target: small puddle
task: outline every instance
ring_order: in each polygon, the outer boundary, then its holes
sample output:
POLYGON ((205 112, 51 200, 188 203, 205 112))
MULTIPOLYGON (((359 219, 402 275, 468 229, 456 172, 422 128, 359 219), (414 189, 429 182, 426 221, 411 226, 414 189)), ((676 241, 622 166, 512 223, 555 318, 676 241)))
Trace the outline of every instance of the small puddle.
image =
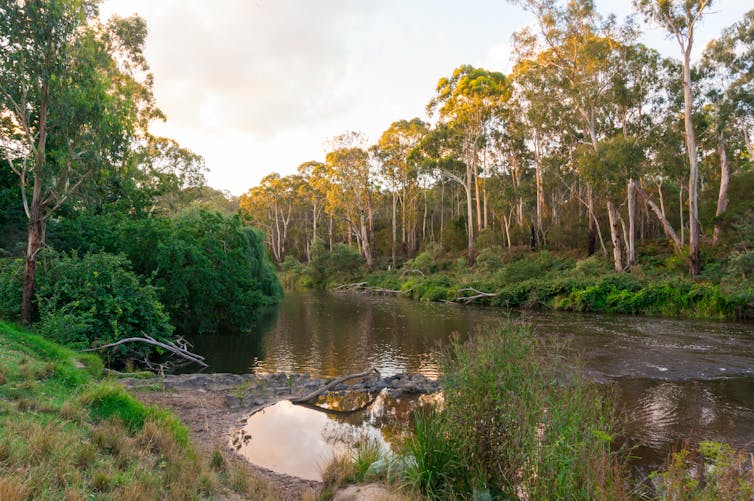
MULTIPOLYGON (((301 405, 295 405, 285 399, 250 416, 243 427, 231 439, 233 447, 250 462, 273 471, 306 479, 320 481, 324 469, 333 457, 349 453, 358 440, 372 439, 385 451, 390 451, 403 432, 411 423, 412 411, 422 406, 439 401, 440 395, 428 395, 394 398, 383 392, 366 408, 357 412, 332 414, 301 405)), ((363 400, 361 396, 347 395, 343 397, 328 396, 317 404, 332 410, 354 408, 349 404, 363 400)))

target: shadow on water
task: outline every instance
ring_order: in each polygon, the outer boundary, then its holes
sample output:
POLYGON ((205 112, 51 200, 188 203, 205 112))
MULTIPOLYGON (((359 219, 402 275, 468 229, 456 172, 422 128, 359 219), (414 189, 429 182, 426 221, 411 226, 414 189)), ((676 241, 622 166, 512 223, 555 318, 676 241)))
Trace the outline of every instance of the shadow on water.
MULTIPOLYGON (((587 373, 596 380, 615 384, 618 405, 627 417, 627 431, 645 465, 659 465, 666 454, 684 438, 720 440, 750 451, 754 436, 754 324, 621 316, 528 312, 522 315, 539 337, 569 339, 567 356, 580 359, 587 373)), ((421 373, 429 377, 437 376, 436 352, 455 332, 464 335, 480 328, 497 325, 508 316, 504 310, 432 303, 428 304, 399 298, 290 292, 279 308, 264 311, 252 333, 243 335, 229 334, 196 337, 195 350, 207 358, 211 371, 242 373, 294 372, 330 377, 375 367, 385 376, 401 372, 421 373)))

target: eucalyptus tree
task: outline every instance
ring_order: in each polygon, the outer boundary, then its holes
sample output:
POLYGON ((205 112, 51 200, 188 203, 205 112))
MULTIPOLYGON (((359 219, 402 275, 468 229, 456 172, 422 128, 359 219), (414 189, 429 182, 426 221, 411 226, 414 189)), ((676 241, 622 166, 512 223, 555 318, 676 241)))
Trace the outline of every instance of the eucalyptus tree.
POLYGON ((465 165, 465 175, 462 177, 449 170, 443 170, 444 174, 462 186, 466 193, 467 215, 468 262, 471 267, 475 263, 473 201, 476 194, 477 208, 477 226, 481 230, 483 219, 480 206, 480 184, 478 171, 480 155, 487 146, 492 130, 499 126, 498 122, 502 112, 510 96, 510 86, 504 74, 464 65, 455 69, 450 78, 441 78, 436 89, 436 95, 428 104, 427 109, 430 114, 437 112, 439 116, 439 122, 447 131, 451 131, 459 141, 461 157, 465 165))
POLYGON ((684 101, 683 109, 686 147, 689 160, 688 200, 689 206, 689 273, 697 276, 701 272, 700 249, 700 232, 698 202, 699 164, 696 138, 693 121, 693 112, 694 104, 691 73, 691 56, 697 24, 714 0, 634 0, 634 6, 649 19, 657 23, 675 38, 681 51, 681 79, 684 101))
POLYGON ((410 157, 411 153, 428 132, 430 126, 418 118, 410 120, 402 120, 393 122, 387 130, 382 134, 374 148, 375 153, 380 163, 381 176, 391 193, 392 207, 391 227, 392 231, 392 265, 396 267, 397 253, 397 206, 400 205, 401 213, 401 243, 405 253, 412 258, 417 248, 416 236, 417 218, 417 201, 419 194, 419 187, 417 183, 418 173, 418 164, 410 157))
MULTIPOLYGON (((605 18, 597 12, 592 0, 572 0, 562 6, 551 0, 514 0, 536 16, 536 33, 529 28, 516 36, 517 51, 528 64, 541 74, 540 78, 547 90, 548 94, 532 94, 532 99, 548 101, 543 106, 571 109, 575 115, 574 125, 579 128, 593 155, 597 155, 601 141, 614 137, 617 124, 621 118, 621 108, 617 98, 625 80, 621 75, 625 67, 625 49, 632 44, 637 34, 631 25, 618 26, 613 16, 605 18)), ((589 214, 589 253, 593 252, 595 235, 598 224, 591 185, 587 184, 586 203, 589 214)), ((612 242, 620 242, 617 224, 610 224, 612 242)), ((615 203, 609 196, 606 202, 608 215, 617 213, 615 203)), ((616 260, 616 270, 623 264, 616 260)))
POLYGON ((98 3, 93 0, 28 0, 1 2, 0 7, 0 106, 2 151, 19 179, 21 196, 28 221, 28 231, 22 305, 22 320, 32 322, 37 255, 45 243, 45 224, 94 171, 110 168, 121 159, 129 144, 129 139, 140 129, 145 129, 149 119, 158 116, 152 98, 151 79, 142 51, 147 32, 145 22, 137 17, 115 18, 104 24, 98 21, 98 3))
MULTIPOLYGON (((325 206, 327 189, 327 168, 324 163, 316 161, 310 161, 300 164, 297 170, 303 181, 299 188, 299 196, 309 201, 311 209, 311 214, 312 236, 306 252, 307 260, 311 260, 311 249, 318 238, 318 222, 325 206)), ((330 238, 330 249, 332 249, 332 219, 330 219, 328 229, 328 234, 330 238)))
MULTIPOLYGON (((718 219, 726 212, 729 202, 728 195, 731 173, 728 151, 734 142, 739 143, 741 153, 746 152, 750 158, 754 158, 754 139, 751 135, 754 130, 754 9, 745 14, 744 19, 725 29, 720 37, 709 43, 704 52, 700 69, 704 79, 706 111, 711 123, 712 133, 720 165, 720 182, 715 214, 718 219)), ((713 233, 713 245, 719 241, 722 226, 716 221, 713 233)))
POLYGON ((372 248, 374 240, 373 233, 373 211, 372 200, 373 178, 372 167, 368 151, 364 148, 364 138, 356 132, 348 132, 335 137, 330 144, 331 149, 326 155, 326 163, 330 180, 327 198, 328 207, 330 211, 340 210, 349 226, 349 239, 351 234, 355 234, 362 254, 365 259, 367 267, 371 272, 374 266, 374 261, 372 248))

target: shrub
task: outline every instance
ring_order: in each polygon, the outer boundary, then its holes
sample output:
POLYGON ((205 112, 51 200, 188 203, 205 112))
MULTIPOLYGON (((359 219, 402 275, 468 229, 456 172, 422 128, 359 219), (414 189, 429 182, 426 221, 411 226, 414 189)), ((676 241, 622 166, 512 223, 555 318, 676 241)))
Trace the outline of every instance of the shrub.
POLYGON ((428 422, 409 443, 415 471, 413 475, 426 494, 439 498, 469 498, 473 495, 493 495, 505 499, 624 499, 625 454, 610 449, 617 425, 617 418, 609 400, 596 385, 587 383, 582 376, 563 366, 556 346, 545 346, 532 337, 530 329, 524 325, 507 324, 499 333, 478 334, 465 343, 455 339, 441 361, 444 377, 445 404, 441 419, 428 422))
MULTIPOLYGON (((105 344, 124 338, 146 334, 157 339, 164 339, 170 336, 172 328, 153 287, 149 285, 142 285, 135 274, 130 271, 130 263, 123 257, 104 253, 90 254, 80 257, 75 253, 69 254, 52 254, 45 257, 45 267, 40 269, 37 291, 40 314, 39 330, 43 334, 61 343, 77 349, 88 348, 95 344, 105 344)), ((142 346, 124 345, 118 348, 118 353, 136 352, 142 355, 150 350, 142 346)))
POLYGON ((20 316, 22 293, 22 287, 24 267, 24 259, 17 259, 6 258, 0 260, 0 317, 6 319, 18 319, 20 316))
POLYGON ((243 226, 239 218, 223 216, 219 213, 194 208, 185 210, 171 219, 156 217, 122 221, 111 216, 90 216, 78 219, 64 220, 51 229, 51 242, 63 249, 95 250, 100 249, 110 252, 122 252, 132 262, 134 271, 140 275, 152 278, 160 299, 177 329, 181 332, 243 331, 251 328, 259 306, 277 302, 283 295, 273 267, 266 257, 261 232, 243 226))

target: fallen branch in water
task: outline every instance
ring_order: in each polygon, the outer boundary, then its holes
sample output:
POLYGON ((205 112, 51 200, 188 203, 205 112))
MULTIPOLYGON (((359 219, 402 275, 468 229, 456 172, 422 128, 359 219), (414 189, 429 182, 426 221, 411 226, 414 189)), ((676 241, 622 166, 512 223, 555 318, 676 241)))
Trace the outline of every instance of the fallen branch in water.
POLYGON ((406 291, 392 289, 388 289, 374 286, 369 286, 367 282, 358 282, 360 283, 343 284, 333 288, 332 291, 356 291, 364 293, 379 294, 387 294, 398 295, 403 293, 406 291))
POLYGON ((466 287, 468 288, 459 289, 458 293, 469 292, 474 292, 476 295, 468 296, 460 296, 452 300, 452 302, 457 302, 467 304, 477 299, 489 297, 494 297, 498 295, 495 293, 491 293, 480 291, 476 289, 471 287, 466 287))
POLYGON ((360 373, 347 375, 336 378, 324 386, 302 397, 293 397, 288 400, 295 404, 309 404, 323 393, 343 382, 360 377, 365 377, 373 373, 375 373, 379 378, 379 370, 372 368, 360 373))
POLYGON ((358 289, 368 285, 368 282, 357 282, 359 283, 343 284, 339 285, 333 288, 332 290, 336 291, 337 290, 358 289))
POLYGON ((116 342, 90 349, 82 350, 84 352, 89 352, 102 350, 115 347, 126 343, 135 342, 139 342, 148 344, 162 348, 184 359, 198 364, 205 368, 209 366, 204 361, 204 357, 197 354, 192 353, 185 349, 180 347, 169 341, 165 342, 158 341, 144 333, 144 337, 134 337, 122 339, 116 342))

